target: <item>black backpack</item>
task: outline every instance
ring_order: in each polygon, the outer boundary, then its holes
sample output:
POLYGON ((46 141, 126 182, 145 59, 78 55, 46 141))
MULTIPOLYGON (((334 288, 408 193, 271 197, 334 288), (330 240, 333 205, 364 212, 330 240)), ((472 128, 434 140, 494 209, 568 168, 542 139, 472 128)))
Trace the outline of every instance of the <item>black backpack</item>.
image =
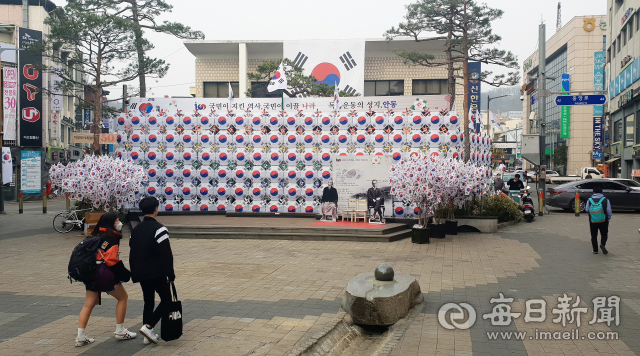
POLYGON ((100 247, 101 240, 101 236, 91 236, 86 238, 75 247, 71 256, 68 267, 68 278, 72 284, 73 280, 88 283, 94 281, 97 277, 97 272, 96 255, 100 247))

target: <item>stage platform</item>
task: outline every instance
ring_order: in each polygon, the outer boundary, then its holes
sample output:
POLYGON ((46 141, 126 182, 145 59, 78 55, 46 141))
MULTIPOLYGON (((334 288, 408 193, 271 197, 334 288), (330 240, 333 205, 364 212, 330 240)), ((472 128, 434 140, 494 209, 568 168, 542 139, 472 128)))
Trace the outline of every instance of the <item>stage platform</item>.
POLYGON ((370 224, 363 222, 322 222, 311 216, 307 218, 267 217, 261 216, 235 214, 231 215, 160 215, 156 219, 169 228, 171 238, 214 239, 244 239, 330 241, 388 242, 400 240, 411 236, 411 225, 406 223, 370 224))

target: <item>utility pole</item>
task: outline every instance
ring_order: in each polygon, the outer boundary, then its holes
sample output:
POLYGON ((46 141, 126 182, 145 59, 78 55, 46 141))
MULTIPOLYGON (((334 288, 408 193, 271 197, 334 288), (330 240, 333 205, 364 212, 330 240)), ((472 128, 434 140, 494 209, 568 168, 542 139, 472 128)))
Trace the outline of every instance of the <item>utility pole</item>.
POLYGON ((539 215, 544 216, 544 202, 546 191, 546 158, 545 143, 546 109, 546 101, 547 97, 546 90, 546 43, 545 24, 539 24, 539 43, 538 90, 540 94, 538 115, 539 125, 540 155, 540 162, 538 176, 538 181, 540 185, 540 190, 542 194, 540 199, 539 215))

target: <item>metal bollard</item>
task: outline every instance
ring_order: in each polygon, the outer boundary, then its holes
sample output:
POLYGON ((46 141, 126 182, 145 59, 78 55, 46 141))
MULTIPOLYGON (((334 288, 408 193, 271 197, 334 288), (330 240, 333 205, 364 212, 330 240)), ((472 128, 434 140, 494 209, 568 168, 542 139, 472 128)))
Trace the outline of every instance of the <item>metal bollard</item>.
POLYGON ((575 212, 575 216, 578 217, 580 216, 580 196, 578 192, 576 192, 575 195, 575 204, 574 208, 575 212))
POLYGON ((43 214, 46 214, 47 212, 47 190, 46 188, 42 190, 43 200, 43 214))
POLYGON ((23 193, 21 190, 19 193, 19 214, 23 214, 23 193))
POLYGON ((544 207, 543 203, 544 201, 544 194, 543 192, 539 192, 539 216, 543 216, 544 207))

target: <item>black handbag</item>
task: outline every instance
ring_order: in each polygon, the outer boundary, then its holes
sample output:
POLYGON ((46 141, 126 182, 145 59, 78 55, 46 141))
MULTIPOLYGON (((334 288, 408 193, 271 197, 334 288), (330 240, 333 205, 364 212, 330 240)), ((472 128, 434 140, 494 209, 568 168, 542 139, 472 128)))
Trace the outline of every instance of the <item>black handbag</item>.
POLYGON ((161 340, 168 341, 179 339, 183 332, 182 307, 181 303, 178 299, 176 289, 174 283, 170 283, 172 288, 173 293, 171 302, 168 305, 162 318, 161 333, 161 340))

